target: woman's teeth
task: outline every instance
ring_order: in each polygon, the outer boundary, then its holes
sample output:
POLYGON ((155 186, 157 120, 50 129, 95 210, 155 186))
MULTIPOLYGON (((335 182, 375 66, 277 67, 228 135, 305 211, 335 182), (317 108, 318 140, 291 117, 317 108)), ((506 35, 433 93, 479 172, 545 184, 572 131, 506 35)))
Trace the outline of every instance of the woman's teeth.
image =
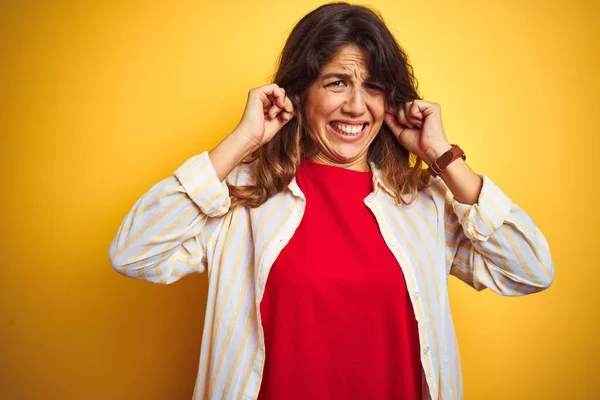
POLYGON ((337 122, 335 122, 331 124, 332 128, 345 135, 354 136, 358 135, 363 129, 365 125, 366 124, 358 125, 348 125, 337 122))

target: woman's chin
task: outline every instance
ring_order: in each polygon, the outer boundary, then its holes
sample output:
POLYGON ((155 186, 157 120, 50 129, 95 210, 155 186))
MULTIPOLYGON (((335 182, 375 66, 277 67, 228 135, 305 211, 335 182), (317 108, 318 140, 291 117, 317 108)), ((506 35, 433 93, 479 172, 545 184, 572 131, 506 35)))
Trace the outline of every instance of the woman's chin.
POLYGON ((342 148, 337 151, 333 152, 335 159, 342 163, 349 163, 358 161, 366 152, 361 151, 360 149, 352 148, 348 149, 342 148))

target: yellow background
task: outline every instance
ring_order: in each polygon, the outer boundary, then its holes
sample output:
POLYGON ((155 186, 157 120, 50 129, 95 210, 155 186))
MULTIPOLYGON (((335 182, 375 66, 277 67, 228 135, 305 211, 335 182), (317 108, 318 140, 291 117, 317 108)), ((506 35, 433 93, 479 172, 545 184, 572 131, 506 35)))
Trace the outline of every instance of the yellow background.
MULTIPOLYGON (((139 196, 193 155, 211 148, 238 124, 249 88, 267 83, 284 40, 296 20, 322 3, 315 1, 222 1, 214 2, 23 2, 3 3, 0 10, 1 247, 0 280, 0 399, 189 399, 193 390, 200 345, 207 285, 205 276, 189 277, 169 287, 129 280, 111 271, 106 251, 121 221, 139 196)), ((465 148, 471 167, 488 175, 531 215, 549 239, 557 272, 554 287, 540 294, 522 298, 503 298, 488 291, 478 293, 451 277, 451 297, 463 362, 466 399, 585 399, 594 397, 599 353, 597 343, 600 269, 598 236, 599 72, 600 7, 592 1, 416 1, 382 0, 369 3, 378 8, 411 57, 424 99, 441 103, 448 138, 465 148)))

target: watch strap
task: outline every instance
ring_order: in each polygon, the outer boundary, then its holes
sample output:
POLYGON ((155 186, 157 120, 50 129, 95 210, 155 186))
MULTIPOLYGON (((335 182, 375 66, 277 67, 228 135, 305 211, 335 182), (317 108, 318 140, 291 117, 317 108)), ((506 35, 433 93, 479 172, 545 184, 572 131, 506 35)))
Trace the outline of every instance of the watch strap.
POLYGON ((429 167, 429 172, 431 176, 435 178, 439 175, 444 172, 448 165, 459 158, 466 160, 466 156, 463 150, 456 144, 452 144, 451 149, 444 153, 433 162, 429 167))

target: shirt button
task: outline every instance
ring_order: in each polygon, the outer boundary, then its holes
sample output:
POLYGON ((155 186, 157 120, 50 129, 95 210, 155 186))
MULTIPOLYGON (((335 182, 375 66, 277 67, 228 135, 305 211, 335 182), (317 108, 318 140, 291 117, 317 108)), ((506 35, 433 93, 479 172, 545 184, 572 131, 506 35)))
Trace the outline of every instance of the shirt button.
POLYGON ((419 291, 415 291, 413 294, 413 298, 415 299, 419 299, 420 295, 420 292, 419 291))
POLYGON ((430 350, 429 346, 427 346, 423 349, 423 353, 426 355, 428 354, 430 350))
POLYGON ((396 246, 397 244, 397 240, 394 238, 393 237, 390 241, 390 245, 392 246, 396 246))

